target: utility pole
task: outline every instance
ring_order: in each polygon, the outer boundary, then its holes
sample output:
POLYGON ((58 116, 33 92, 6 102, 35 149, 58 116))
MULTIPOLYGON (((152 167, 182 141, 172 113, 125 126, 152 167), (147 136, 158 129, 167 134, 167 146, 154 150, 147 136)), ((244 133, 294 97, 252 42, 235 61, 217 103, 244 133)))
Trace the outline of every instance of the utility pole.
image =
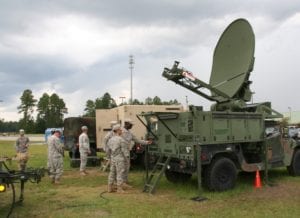
POLYGON ((129 61, 130 77, 130 97, 129 104, 132 104, 133 100, 133 84, 132 80, 134 64, 135 63, 134 61, 134 57, 133 55, 129 55, 129 61))
POLYGON ((122 102, 121 103, 123 106, 123 100, 127 97, 122 96, 120 97, 118 98, 120 98, 122 102))

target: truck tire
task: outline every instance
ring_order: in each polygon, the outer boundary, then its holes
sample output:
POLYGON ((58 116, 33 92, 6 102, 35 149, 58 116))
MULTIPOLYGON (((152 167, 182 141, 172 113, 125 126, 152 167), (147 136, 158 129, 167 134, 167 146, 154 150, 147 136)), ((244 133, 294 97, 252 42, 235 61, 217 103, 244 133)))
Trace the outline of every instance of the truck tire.
POLYGON ((231 159, 222 157, 214 160, 212 162, 205 170, 204 175, 204 183, 207 188, 212 191, 223 191, 228 190, 234 188, 236 182, 237 176, 237 170, 235 165, 231 159))
POLYGON ((293 157, 292 161, 290 166, 287 167, 287 169, 290 175, 295 176, 300 176, 300 149, 297 149, 294 154, 293 157))
POLYGON ((192 174, 176 172, 168 170, 165 171, 165 175, 167 179, 167 180, 173 183, 186 183, 192 176, 192 174))
POLYGON ((80 154, 78 150, 78 153, 76 150, 75 154, 72 153, 74 152, 70 151, 69 152, 69 157, 71 158, 80 158, 80 154), (74 157, 72 156, 74 155, 74 157))

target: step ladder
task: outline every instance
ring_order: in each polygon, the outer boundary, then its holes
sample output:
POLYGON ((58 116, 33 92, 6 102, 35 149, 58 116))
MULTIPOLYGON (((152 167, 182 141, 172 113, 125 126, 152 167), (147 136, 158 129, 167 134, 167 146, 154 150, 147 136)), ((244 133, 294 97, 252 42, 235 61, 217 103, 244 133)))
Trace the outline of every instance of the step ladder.
POLYGON ((148 178, 148 172, 147 174, 145 183, 143 191, 144 192, 151 194, 153 194, 158 183, 160 179, 166 170, 171 158, 170 156, 164 157, 166 156, 161 155, 156 163, 149 176, 148 178))

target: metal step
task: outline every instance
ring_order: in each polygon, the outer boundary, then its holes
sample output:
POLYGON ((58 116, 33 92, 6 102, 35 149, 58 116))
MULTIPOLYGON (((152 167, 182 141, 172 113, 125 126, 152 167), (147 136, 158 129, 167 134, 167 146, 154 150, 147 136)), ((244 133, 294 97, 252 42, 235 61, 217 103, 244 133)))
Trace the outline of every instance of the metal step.
POLYGON ((164 157, 162 156, 160 156, 158 160, 150 174, 149 178, 146 179, 146 182, 145 182, 143 191, 148 193, 151 194, 153 193, 161 177, 164 173, 171 158, 170 156, 166 157, 166 158, 165 162, 162 162, 162 161, 164 157))

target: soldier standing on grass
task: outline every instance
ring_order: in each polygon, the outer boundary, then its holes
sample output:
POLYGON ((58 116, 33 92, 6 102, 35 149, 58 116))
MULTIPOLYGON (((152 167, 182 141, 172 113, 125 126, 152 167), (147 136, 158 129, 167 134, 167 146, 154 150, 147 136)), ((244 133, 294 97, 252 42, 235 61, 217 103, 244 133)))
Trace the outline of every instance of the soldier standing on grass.
POLYGON ((109 167, 110 163, 110 156, 108 154, 108 142, 110 138, 114 135, 114 133, 112 129, 113 129, 113 126, 117 124, 117 121, 111 121, 110 124, 111 128, 111 132, 110 130, 105 136, 103 141, 104 149, 104 150, 106 154, 106 159, 104 164, 103 162, 103 165, 102 170, 105 171, 109 167))
POLYGON ((125 184, 127 183, 124 183, 124 173, 126 173, 126 162, 129 157, 129 152, 127 144, 123 138, 121 137, 122 131, 121 126, 117 124, 113 128, 113 132, 114 132, 113 136, 109 139, 108 144, 108 151, 107 153, 111 159, 110 168, 110 172, 108 178, 108 191, 109 193, 114 191, 113 189, 113 185, 114 181, 117 181, 117 192, 121 193, 125 193, 124 188, 129 188, 131 187, 125 184))
POLYGON ((53 135, 50 136, 47 142, 48 146, 48 165, 50 173, 51 182, 55 184, 59 184, 60 183, 60 179, 62 175, 63 171, 63 155, 64 151, 62 146, 60 140, 61 133, 60 130, 56 129, 53 135))
POLYGON ((80 136, 79 137, 79 143, 80 161, 81 159, 80 168, 80 175, 84 176, 88 174, 86 171, 87 157, 90 153, 91 154, 90 148, 90 144, 88 135, 87 134, 88 130, 87 126, 82 126, 81 128, 82 132, 80 136))
POLYGON ((108 147, 108 143, 109 139, 113 136, 114 133, 112 129, 113 129, 114 125, 118 124, 117 123, 117 121, 112 121, 110 122, 111 130, 111 131, 106 134, 103 141, 104 146, 104 150, 108 159, 110 158, 107 156, 108 147))
MULTIPOLYGON (((125 140, 127 144, 127 148, 130 154, 131 147, 131 143, 132 141, 136 143, 138 143, 143 145, 147 145, 152 143, 152 141, 139 140, 136 136, 134 136, 130 130, 133 126, 133 124, 132 120, 129 119, 125 119, 124 123, 124 127, 122 130, 122 136, 124 140, 125 140)), ((127 185, 128 183, 128 176, 130 168, 130 156, 129 156, 126 162, 126 171, 124 174, 124 181, 127 185)))
POLYGON ((17 154, 17 158, 19 167, 19 171, 20 170, 24 171, 26 168, 26 164, 28 160, 29 156, 28 156, 29 138, 25 136, 25 133, 23 129, 20 129, 19 131, 20 135, 16 141, 15 147, 17 154))

